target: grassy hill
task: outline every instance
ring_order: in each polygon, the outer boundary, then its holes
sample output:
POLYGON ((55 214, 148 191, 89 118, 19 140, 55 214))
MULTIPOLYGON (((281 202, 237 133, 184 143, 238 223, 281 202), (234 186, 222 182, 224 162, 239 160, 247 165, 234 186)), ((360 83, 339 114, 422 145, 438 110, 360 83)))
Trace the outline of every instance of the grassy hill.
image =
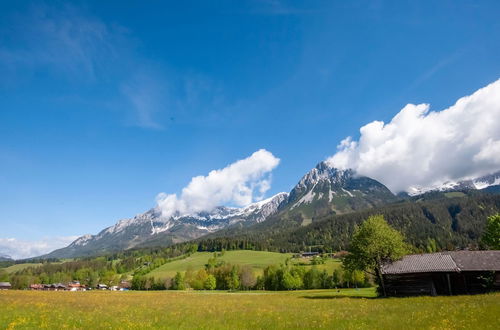
POLYGON ((41 263, 21 263, 19 264, 15 264, 11 266, 2 269, 4 270, 8 273, 12 273, 25 269, 29 267, 34 267, 42 265, 41 263))
MULTIPOLYGON (((266 266, 273 264, 277 264, 284 263, 286 259, 291 258, 293 254, 286 254, 270 252, 243 250, 238 250, 234 251, 226 251, 223 255, 217 258, 228 263, 242 265, 247 265, 252 267, 256 273, 261 273, 266 266)), ((178 272, 183 272, 189 269, 196 270, 204 268, 209 258, 213 256, 213 253, 209 252, 197 252, 186 258, 168 263, 152 271, 147 275, 157 278, 173 277, 178 272)))

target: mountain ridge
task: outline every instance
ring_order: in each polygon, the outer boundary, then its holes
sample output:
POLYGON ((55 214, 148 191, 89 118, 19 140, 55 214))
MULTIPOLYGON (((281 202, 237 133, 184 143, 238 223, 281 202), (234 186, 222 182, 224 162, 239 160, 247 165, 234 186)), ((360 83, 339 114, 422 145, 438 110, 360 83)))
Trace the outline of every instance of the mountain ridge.
POLYGON ((157 207, 127 219, 122 219, 113 225, 104 229, 95 235, 83 235, 64 248, 54 251, 42 257, 71 257, 98 254, 138 247, 165 246, 192 240, 202 237, 218 237, 225 235, 233 235, 243 228, 253 227, 257 230, 279 230, 280 228, 305 226, 324 216, 346 214, 379 207, 408 199, 416 201, 422 196, 433 196, 437 193, 456 192, 477 190, 486 191, 500 187, 500 172, 475 179, 448 184, 433 190, 426 190, 410 196, 395 195, 382 183, 366 176, 360 175, 351 169, 339 169, 331 166, 326 162, 322 161, 304 175, 300 179, 289 193, 283 192, 241 208, 219 206, 210 211, 164 217, 157 207))

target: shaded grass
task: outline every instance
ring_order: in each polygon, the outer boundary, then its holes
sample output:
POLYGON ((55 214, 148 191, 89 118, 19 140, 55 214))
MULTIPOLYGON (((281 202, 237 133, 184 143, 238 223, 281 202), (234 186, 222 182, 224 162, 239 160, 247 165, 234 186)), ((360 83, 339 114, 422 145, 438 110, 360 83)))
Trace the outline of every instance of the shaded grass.
MULTIPOLYGON (((321 328, 360 329, 498 329, 498 316, 500 312, 500 294, 468 296, 371 299, 358 299, 348 298, 354 293, 350 290, 340 290, 345 299, 309 299, 313 297, 324 297, 335 296, 339 293, 327 290, 284 292, 255 292, 242 293, 175 291, 145 292, 53 292, 7 291, 0 292, 0 328, 89 328, 96 329, 109 328, 113 329, 174 328, 186 329, 193 328, 206 329, 210 328, 225 329, 298 329, 321 328)), ((369 295, 374 293, 364 289, 357 293, 369 295)))

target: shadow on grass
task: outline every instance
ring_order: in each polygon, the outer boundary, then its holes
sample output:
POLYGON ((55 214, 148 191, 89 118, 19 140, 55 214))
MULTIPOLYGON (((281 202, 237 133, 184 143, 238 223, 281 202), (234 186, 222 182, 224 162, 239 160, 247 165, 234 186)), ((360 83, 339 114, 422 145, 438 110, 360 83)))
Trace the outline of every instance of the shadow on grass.
POLYGON ((347 299, 345 298, 354 299, 382 299, 379 297, 373 297, 354 295, 308 295, 304 296, 299 297, 301 298, 316 300, 320 300, 339 299, 347 299))

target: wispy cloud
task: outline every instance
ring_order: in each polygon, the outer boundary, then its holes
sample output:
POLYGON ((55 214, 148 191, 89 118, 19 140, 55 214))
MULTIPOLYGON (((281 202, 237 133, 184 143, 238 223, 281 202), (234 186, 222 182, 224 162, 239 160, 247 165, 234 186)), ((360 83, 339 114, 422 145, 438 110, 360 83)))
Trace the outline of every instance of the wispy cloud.
POLYGON ((159 113, 164 112, 172 111, 168 104, 169 90, 168 92, 167 83, 160 78, 151 73, 143 72, 139 72, 128 80, 122 83, 121 90, 122 95, 126 98, 133 111, 134 116, 133 123, 138 126, 146 128, 160 129, 165 127, 155 118, 159 113))
POLYGON ((43 5, 31 6, 27 13, 17 14, 10 18, 9 25, 11 32, 17 38, 9 38, 5 37, 0 48, 0 69, 3 74, 2 80, 12 79, 18 73, 42 70, 50 70, 67 79, 88 80, 94 80, 107 62, 112 61, 117 52, 115 48, 119 44, 122 34, 119 29, 105 24, 97 18, 87 15, 78 8, 68 5, 59 8, 43 5))
MULTIPOLYGON (((211 109, 221 91, 215 91, 213 82, 196 73, 177 72, 172 69, 166 70, 167 65, 156 63, 139 52, 137 48, 137 41, 126 27, 107 23, 77 6, 65 5, 60 6, 38 5, 30 7, 29 11, 9 16, 8 22, 0 23, 0 28, 11 31, 0 35, 0 87, 10 88, 14 85, 22 84, 33 79, 41 72, 50 76, 51 81, 69 83, 65 91, 72 95, 85 94, 85 92, 97 88, 107 90, 106 96, 99 95, 94 99, 86 99, 85 104, 93 103, 95 107, 111 108, 115 113, 123 115, 116 120, 130 126, 137 126, 147 129, 164 129, 172 117, 199 118, 199 109, 211 109)), ((66 98, 59 93, 56 98, 59 103, 66 98)))
POLYGON ((0 238, 0 254, 9 256, 14 259, 21 259, 39 256, 50 252, 56 249, 61 248, 66 246, 79 237, 77 236, 69 236, 65 237, 49 237, 34 241, 21 240, 14 238, 0 238))
POLYGON ((454 53, 444 58, 439 61, 434 65, 417 77, 414 81, 410 86, 409 89, 413 89, 419 86, 431 78, 437 73, 443 69, 457 60, 462 54, 461 50, 454 53))

